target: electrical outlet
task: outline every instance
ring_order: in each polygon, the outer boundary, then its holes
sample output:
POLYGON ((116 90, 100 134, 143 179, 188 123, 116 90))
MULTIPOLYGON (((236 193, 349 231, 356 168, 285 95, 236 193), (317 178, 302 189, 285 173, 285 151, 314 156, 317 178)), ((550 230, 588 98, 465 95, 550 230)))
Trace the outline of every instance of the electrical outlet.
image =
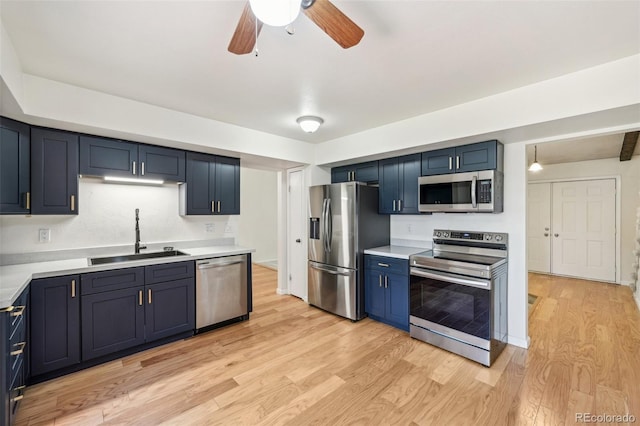
POLYGON ((46 228, 47 229, 39 229, 39 235, 38 233, 39 242, 42 243, 47 243, 51 242, 51 233, 50 229, 46 228))
POLYGON ((407 231, 408 233, 412 233, 413 231, 413 224, 409 223, 408 225, 407 223, 407 231))
POLYGON ((213 223, 206 223, 205 226, 205 230, 207 233, 211 233, 215 232, 215 224, 213 223))
POLYGON ((227 224, 225 228, 225 233, 229 234, 232 233, 233 233, 233 226, 229 224, 227 224))

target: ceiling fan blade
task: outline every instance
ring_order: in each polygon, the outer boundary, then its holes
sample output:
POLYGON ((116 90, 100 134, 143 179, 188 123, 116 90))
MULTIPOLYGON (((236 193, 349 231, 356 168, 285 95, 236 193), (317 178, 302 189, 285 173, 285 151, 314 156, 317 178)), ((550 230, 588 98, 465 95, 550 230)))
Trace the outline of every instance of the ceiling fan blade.
POLYGON ((334 5, 328 0, 315 0, 311 6, 302 9, 306 16, 310 19, 343 48, 349 48, 358 44, 364 35, 364 31, 334 5))
POLYGON ((254 49, 256 38, 259 33, 263 25, 261 21, 257 20, 257 35, 256 32, 256 18, 251 9, 249 2, 247 1, 234 33, 228 47, 229 52, 240 55, 251 53, 254 49))

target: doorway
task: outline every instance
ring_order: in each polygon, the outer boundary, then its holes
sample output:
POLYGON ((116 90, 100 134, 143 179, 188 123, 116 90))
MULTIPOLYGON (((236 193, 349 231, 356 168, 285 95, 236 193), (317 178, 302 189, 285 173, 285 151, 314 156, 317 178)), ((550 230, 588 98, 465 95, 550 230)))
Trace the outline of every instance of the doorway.
POLYGON ((307 263, 306 214, 306 202, 304 180, 304 172, 302 168, 292 169, 287 171, 288 195, 287 200, 288 217, 287 230, 288 288, 290 294, 307 301, 307 286, 306 267, 307 263))
POLYGON ((616 179, 603 179, 534 183, 528 183, 528 233, 528 262, 530 271, 601 281, 616 282, 617 251, 616 246, 616 179))

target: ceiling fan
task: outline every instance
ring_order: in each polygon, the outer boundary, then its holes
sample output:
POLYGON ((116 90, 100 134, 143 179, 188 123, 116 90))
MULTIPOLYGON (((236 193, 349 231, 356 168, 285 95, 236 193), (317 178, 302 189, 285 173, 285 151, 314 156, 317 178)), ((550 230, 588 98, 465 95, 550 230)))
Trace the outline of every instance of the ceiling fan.
MULTIPOLYGON (((297 2, 302 12, 343 48, 347 49, 358 44, 364 34, 363 30, 328 0, 302 0, 297 2)), ((240 55, 247 54, 252 52, 263 24, 256 16, 249 1, 247 1, 229 45, 227 51, 240 55)))

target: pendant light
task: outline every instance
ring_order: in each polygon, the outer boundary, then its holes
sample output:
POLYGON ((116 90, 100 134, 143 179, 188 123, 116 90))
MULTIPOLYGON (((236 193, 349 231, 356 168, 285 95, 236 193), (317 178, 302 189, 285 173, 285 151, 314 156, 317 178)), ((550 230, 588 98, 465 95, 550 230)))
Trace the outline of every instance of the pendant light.
POLYGON ((536 172, 542 170, 543 168, 537 160, 537 146, 538 145, 534 146, 534 162, 530 165, 531 166, 527 169, 532 172, 536 172))

